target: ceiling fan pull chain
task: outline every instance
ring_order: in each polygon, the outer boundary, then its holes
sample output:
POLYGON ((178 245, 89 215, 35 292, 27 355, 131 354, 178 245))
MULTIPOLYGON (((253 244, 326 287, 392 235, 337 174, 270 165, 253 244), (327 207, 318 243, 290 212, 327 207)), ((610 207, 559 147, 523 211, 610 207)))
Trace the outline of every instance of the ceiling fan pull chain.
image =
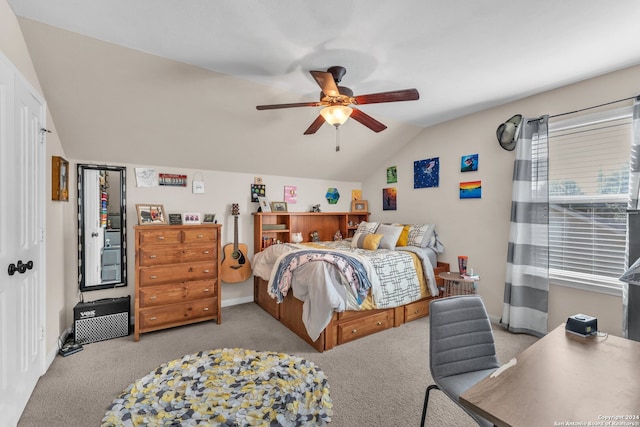
POLYGON ((336 126, 336 152, 339 152, 340 150, 340 133, 339 126, 336 126))

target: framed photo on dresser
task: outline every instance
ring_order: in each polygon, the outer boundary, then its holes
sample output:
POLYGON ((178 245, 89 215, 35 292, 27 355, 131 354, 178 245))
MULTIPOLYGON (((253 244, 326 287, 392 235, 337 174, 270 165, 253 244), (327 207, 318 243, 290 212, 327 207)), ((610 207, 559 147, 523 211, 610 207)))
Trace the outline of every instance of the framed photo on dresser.
POLYGON ((138 225, 145 225, 166 224, 166 217, 163 205, 155 204, 136 204, 136 208, 138 217, 138 225))

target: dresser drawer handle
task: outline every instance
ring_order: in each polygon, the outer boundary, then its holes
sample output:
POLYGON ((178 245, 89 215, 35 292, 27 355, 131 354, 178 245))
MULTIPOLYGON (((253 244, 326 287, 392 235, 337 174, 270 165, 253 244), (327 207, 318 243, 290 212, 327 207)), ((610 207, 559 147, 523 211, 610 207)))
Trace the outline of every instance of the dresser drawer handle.
POLYGON ((354 329, 350 332, 353 334, 357 333, 357 329, 354 329))
POLYGON ((205 236, 203 234, 199 234, 198 236, 197 234, 197 238, 202 238, 205 236))
POLYGON ((150 259, 154 259, 158 257, 155 255, 150 255, 149 257, 150 259))
POLYGON ((209 309, 210 308, 206 307, 202 310, 204 311, 208 311, 209 309))
POLYGON ((157 239, 160 240, 164 240, 165 237, 163 236, 157 236, 157 239))
POLYGON ((202 254, 208 254, 211 252, 207 250, 206 250, 202 252, 204 253, 202 254))
POLYGON ((153 316, 155 317, 152 317, 148 320, 153 321, 157 320, 157 317, 153 316))
POLYGON ((206 270, 205 268, 204 273, 208 273, 211 271, 207 269, 206 270))
POLYGON ((157 276, 155 275, 153 275, 148 278, 152 279, 157 279, 157 276))
POLYGON ((418 314, 420 311, 419 310, 415 310, 414 313, 414 314, 418 314))
POLYGON ((207 288, 203 290, 205 291, 203 292, 209 292, 210 291, 209 288, 207 288))
POLYGON ((377 323, 378 326, 382 325, 382 323, 383 322, 379 321, 377 323))
POLYGON ((152 300, 153 300, 157 298, 157 295, 154 295, 149 298, 152 300))

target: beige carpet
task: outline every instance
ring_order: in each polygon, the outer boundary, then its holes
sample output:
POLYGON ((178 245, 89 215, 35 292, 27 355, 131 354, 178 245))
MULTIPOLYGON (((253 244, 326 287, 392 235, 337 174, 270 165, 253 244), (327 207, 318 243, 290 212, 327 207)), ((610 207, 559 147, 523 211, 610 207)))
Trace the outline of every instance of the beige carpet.
MULTIPOLYGON (((226 347, 281 352, 306 358, 316 364, 327 376, 334 408, 331 427, 385 426, 419 426, 425 388, 431 381, 428 365, 428 347, 429 319, 425 318, 355 341, 320 354, 254 304, 222 308, 222 325, 210 322, 142 335, 137 344, 131 336, 85 345, 84 350, 65 358, 57 356, 47 373, 40 379, 19 423, 18 427, 84 427, 99 426, 111 402, 130 384, 164 363, 192 353, 226 347)), ((439 392, 434 392, 430 401, 427 426, 476 426, 469 416, 439 392)), ((494 328, 499 362, 504 363, 537 340, 531 336, 510 334, 498 326, 494 328)))

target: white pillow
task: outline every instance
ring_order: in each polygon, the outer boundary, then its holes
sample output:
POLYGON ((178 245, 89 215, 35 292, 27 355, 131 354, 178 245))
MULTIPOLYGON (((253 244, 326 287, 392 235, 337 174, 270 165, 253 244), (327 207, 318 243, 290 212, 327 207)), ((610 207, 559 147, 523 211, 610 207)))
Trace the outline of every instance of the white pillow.
POLYGON ((435 242, 435 238, 434 234, 435 230, 435 224, 412 224, 412 225, 409 231, 408 240, 407 246, 426 247, 431 247, 435 242))
POLYGON ((358 226, 356 233, 362 233, 366 234, 375 233, 380 223, 376 222, 368 222, 362 221, 358 226))
POLYGON ((394 225, 380 224, 375 233, 383 235, 382 239, 379 245, 379 249, 387 249, 394 250, 399 237, 403 230, 403 226, 394 225))

